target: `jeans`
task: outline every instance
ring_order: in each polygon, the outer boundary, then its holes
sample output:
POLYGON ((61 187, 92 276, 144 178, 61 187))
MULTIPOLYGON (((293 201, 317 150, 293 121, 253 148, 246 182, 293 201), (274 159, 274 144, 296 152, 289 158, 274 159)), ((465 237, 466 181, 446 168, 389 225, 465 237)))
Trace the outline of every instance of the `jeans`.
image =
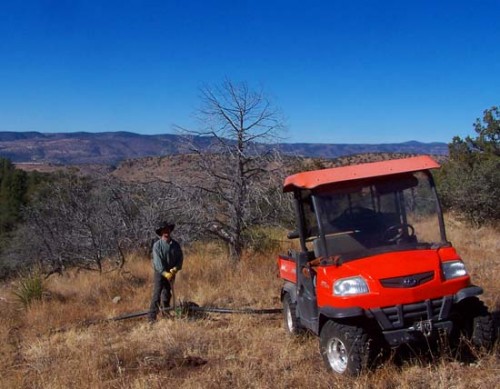
POLYGON ((154 284, 153 289, 153 293, 150 306, 149 315, 149 320, 155 320, 158 313, 160 306, 160 302, 164 309, 170 306, 171 292, 171 286, 170 282, 159 273, 154 270, 154 275, 153 280, 154 284))

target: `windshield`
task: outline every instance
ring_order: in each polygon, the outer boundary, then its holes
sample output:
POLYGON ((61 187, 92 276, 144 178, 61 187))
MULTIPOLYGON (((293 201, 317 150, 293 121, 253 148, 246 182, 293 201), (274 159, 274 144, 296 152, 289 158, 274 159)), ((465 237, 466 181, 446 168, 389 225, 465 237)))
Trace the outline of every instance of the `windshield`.
POLYGON ((309 231, 315 231, 318 236, 321 231, 326 240, 314 239, 314 249, 316 256, 333 255, 354 255, 363 251, 366 256, 366 250, 376 251, 393 250, 397 247, 401 249, 427 247, 441 243, 444 239, 444 234, 441 234, 439 219, 439 208, 436 195, 432 187, 430 177, 424 172, 412 173, 385 177, 369 182, 328 186, 315 191, 312 195, 310 205, 304 208, 305 218, 309 231))

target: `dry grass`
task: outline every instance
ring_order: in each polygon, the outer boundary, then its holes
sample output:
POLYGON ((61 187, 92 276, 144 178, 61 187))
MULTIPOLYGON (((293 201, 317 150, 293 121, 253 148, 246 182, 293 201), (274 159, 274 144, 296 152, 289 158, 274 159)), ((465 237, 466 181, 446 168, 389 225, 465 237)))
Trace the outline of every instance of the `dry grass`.
POLYGON ((500 248, 500 230, 489 227, 484 227, 477 229, 472 228, 463 223, 451 217, 447 217, 446 222, 447 232, 448 238, 453 244, 466 264, 468 270, 474 283, 483 287, 484 291, 482 298, 492 311, 500 312, 500 260, 499 256, 500 248))
MULTIPOLYGON (((125 272, 99 275, 83 272, 51 277, 46 283, 47 294, 42 301, 25 310, 17 303, 13 294, 15 284, 0 285, 0 361, 0 388, 86 388, 154 388, 159 387, 194 388, 300 388, 304 387, 323 388, 494 388, 500 380, 498 346, 493 353, 482 355, 475 364, 461 364, 446 356, 438 356, 431 360, 411 355, 401 363, 388 362, 378 369, 357 379, 338 377, 326 371, 319 356, 317 339, 311 335, 293 339, 286 335, 280 315, 262 316, 211 314, 205 319, 172 318, 160 320, 151 327, 142 319, 88 325, 88 319, 113 317, 122 313, 145 310, 149 304, 151 288, 151 268, 149 260, 144 258, 129 258, 125 272), (117 295, 122 299, 116 304, 112 301, 117 295)), ((226 260, 224 250, 215 245, 201 246, 186 250, 185 268, 179 275, 176 286, 177 299, 196 302, 201 305, 266 308, 279 306, 280 281, 276 275, 275 259, 277 252, 262 254, 248 254, 240 264, 234 266, 226 260)), ((462 255, 476 283, 485 287, 484 301, 493 309, 499 311, 498 274, 500 269, 498 232, 491 229, 470 230, 450 219, 448 235, 462 255)))

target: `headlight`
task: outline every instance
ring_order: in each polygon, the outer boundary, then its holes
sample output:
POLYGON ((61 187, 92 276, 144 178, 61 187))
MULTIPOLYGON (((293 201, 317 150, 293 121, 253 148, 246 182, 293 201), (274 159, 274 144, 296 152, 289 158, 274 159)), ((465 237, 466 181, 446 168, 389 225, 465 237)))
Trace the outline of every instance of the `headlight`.
POLYGON ((464 264, 461 260, 457 260, 455 261, 451 261, 443 262, 442 264, 442 268, 445 280, 449 280, 454 278, 461 277, 467 275, 467 272, 464 264))
POLYGON ((337 280, 334 284, 333 289, 333 294, 339 296, 355 295, 360 294, 368 293, 369 291, 368 287, 365 281, 362 277, 358 276, 357 277, 347 278, 337 280))

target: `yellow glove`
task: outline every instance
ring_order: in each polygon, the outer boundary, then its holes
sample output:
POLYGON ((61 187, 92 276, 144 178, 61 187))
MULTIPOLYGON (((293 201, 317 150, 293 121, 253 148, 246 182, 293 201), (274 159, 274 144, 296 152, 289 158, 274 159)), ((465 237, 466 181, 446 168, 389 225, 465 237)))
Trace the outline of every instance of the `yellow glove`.
POLYGON ((170 273, 173 275, 175 275, 178 271, 177 267, 172 267, 174 268, 170 269, 170 273))
POLYGON ((170 272, 166 272, 166 271, 162 273, 163 277, 164 277, 168 280, 170 281, 173 277, 173 274, 170 272))

